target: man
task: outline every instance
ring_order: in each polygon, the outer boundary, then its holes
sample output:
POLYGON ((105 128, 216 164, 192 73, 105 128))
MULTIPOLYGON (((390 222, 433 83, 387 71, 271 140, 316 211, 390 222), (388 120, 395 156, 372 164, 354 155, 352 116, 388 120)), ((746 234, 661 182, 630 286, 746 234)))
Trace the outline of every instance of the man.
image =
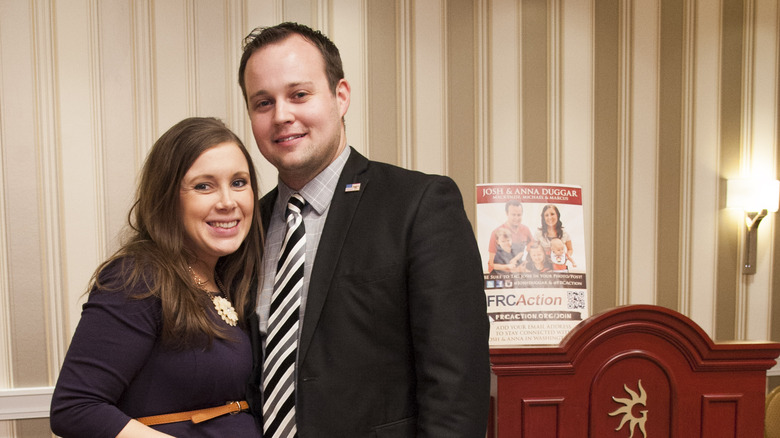
POLYGON ((312 437, 348 437, 387 436, 484 437, 487 422, 489 398, 488 324, 478 249, 456 185, 447 177, 427 175, 368 160, 347 145, 343 120, 350 102, 350 86, 344 78, 337 47, 322 34, 292 22, 256 31, 246 37, 239 75, 254 135, 262 155, 279 170, 279 185, 261 200, 261 213, 266 231, 264 277, 258 298, 258 318, 251 321, 253 330, 258 330, 254 389, 262 392, 250 397, 254 410, 262 419, 266 437, 289 436, 312 437), (294 371, 274 375, 286 365, 270 362, 277 355, 277 329, 270 329, 278 309, 270 304, 280 294, 274 286, 278 260, 289 257, 287 250, 280 256, 280 247, 289 248, 285 220, 295 229, 298 210, 302 211, 305 234, 305 266, 297 321, 290 324, 298 338, 294 371), (288 375, 294 375, 294 393, 277 388, 288 375), (301 199, 286 213, 288 200, 293 193, 301 199), (281 401, 291 395, 295 403, 281 401))
POLYGON ((503 228, 509 230, 511 234, 512 248, 512 253, 517 254, 522 254, 525 250, 527 244, 534 240, 530 229, 522 223, 523 213, 523 207, 519 200, 510 200, 505 205, 505 210, 507 218, 506 222, 495 229, 491 234, 488 250, 488 272, 494 271, 494 262, 497 250, 497 231, 503 228))

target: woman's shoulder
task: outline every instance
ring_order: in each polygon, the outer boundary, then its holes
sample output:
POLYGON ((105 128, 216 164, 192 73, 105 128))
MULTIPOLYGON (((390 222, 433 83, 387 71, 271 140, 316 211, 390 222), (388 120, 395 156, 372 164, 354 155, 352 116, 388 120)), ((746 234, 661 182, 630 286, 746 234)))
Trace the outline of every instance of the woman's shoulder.
POLYGON ((142 330, 153 334, 158 332, 161 321, 162 304, 159 297, 152 294, 150 284, 142 278, 133 278, 132 271, 136 264, 133 259, 124 257, 108 261, 97 271, 91 286, 87 300, 82 307, 82 320, 86 321, 93 326, 102 328, 111 327, 127 328, 134 327, 134 330, 142 330))
POLYGON ((107 293, 118 292, 126 296, 140 298, 149 296, 155 280, 156 274, 155 270, 149 263, 145 263, 137 257, 133 256, 121 256, 111 259, 100 266, 95 274, 93 283, 90 291, 90 295, 98 293, 107 293))

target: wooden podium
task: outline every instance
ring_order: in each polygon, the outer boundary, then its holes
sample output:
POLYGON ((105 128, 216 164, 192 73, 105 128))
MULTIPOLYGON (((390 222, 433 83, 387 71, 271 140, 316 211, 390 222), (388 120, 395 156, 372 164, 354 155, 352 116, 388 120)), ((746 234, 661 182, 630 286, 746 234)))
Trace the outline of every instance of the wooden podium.
POLYGON ((491 349, 492 375, 492 415, 489 435, 501 438, 656 438, 729 437, 734 438, 763 437, 766 373, 780 353, 780 343, 758 343, 750 342, 714 343, 700 327, 680 313, 657 306, 639 305, 621 307, 590 317, 572 330, 558 346, 536 346, 491 349))

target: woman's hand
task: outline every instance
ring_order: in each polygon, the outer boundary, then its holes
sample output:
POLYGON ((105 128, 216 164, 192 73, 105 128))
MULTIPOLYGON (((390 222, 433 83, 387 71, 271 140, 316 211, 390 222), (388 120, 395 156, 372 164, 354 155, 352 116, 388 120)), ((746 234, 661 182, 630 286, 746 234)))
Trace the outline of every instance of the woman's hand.
POLYGON ((172 437, 172 436, 155 430, 145 425, 134 419, 131 419, 115 438, 153 438, 172 437))

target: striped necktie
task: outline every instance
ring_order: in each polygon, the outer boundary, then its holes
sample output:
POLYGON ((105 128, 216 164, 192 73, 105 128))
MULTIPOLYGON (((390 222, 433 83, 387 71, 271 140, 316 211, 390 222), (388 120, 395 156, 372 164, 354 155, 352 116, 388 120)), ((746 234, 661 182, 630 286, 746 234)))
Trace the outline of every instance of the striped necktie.
POLYGON ((304 273, 305 239, 302 211, 306 202, 300 194, 296 193, 289 199, 286 212, 286 234, 282 245, 275 278, 269 317, 263 366, 263 420, 264 438, 285 438, 298 436, 295 421, 295 367, 299 322, 300 294, 303 284, 304 273))

